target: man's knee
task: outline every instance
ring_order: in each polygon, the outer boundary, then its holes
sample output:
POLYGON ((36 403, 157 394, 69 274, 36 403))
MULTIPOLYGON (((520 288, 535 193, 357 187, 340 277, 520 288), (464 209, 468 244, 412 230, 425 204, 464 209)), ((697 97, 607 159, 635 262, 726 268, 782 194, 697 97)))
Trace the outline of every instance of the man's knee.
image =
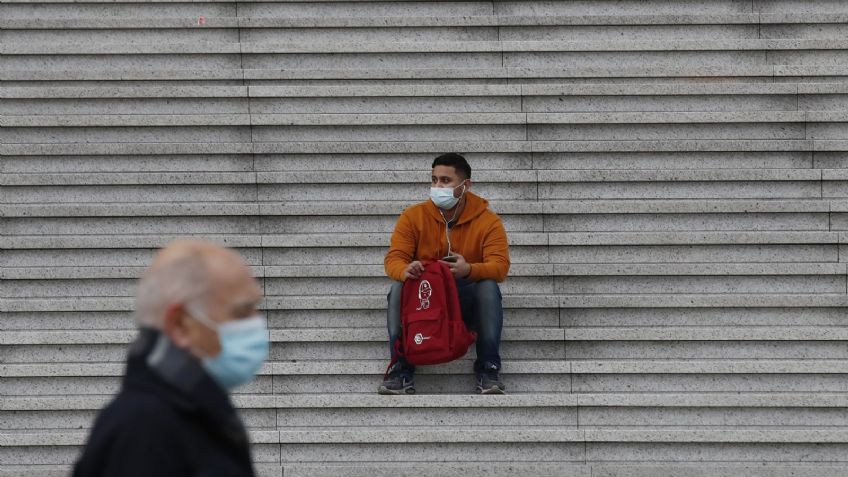
POLYGON ((393 281, 388 294, 387 299, 391 302, 393 297, 399 297, 402 292, 403 282, 397 281, 393 281))
POLYGON ((477 298, 482 300, 491 299, 501 300, 501 292, 498 284, 495 280, 489 279, 477 281, 476 290, 477 298))

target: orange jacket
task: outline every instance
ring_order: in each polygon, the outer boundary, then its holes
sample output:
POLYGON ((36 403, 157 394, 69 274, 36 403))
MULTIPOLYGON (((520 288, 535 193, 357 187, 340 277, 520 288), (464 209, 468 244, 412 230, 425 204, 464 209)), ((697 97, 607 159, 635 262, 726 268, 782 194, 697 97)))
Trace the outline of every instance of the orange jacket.
MULTIPOLYGON (((467 279, 474 281, 493 279, 499 282, 505 281, 510 265, 507 236, 499 216, 488 209, 488 201, 468 191, 465 196, 466 203, 461 215, 450 231, 451 237, 451 250, 462 255, 471 266, 471 271, 467 279)), ((445 222, 439 210, 430 199, 405 209, 399 218, 392 235, 390 248, 384 259, 385 273, 391 278, 398 281, 404 281, 404 271, 409 263, 415 260, 437 260, 447 255, 448 251, 445 222)))

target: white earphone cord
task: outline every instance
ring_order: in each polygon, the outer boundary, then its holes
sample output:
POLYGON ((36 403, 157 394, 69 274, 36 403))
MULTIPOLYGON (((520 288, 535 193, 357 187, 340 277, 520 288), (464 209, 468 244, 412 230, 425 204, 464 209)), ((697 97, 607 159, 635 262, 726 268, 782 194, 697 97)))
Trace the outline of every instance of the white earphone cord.
MULTIPOLYGON (((446 229, 446 236, 448 248, 446 256, 452 255, 451 254, 451 250, 452 248, 450 236, 450 228, 448 225, 448 221, 443 215, 443 220, 445 221, 446 229)), ((451 222, 453 219, 452 217, 451 222)))

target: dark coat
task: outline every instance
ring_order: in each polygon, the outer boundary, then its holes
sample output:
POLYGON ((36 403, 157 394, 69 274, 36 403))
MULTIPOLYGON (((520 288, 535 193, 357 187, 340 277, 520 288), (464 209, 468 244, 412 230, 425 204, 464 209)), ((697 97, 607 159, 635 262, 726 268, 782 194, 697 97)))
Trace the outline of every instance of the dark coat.
POLYGON ((73 477, 173 477, 254 476, 246 432, 227 395, 203 369, 198 360, 174 346, 156 330, 143 329, 130 351, 126 373, 120 393, 97 417, 84 451, 74 469, 73 477))

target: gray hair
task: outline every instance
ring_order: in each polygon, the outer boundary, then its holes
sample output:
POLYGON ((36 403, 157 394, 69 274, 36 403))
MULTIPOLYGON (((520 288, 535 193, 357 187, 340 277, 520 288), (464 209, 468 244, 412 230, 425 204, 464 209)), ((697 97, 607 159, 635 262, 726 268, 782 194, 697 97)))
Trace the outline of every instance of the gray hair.
POLYGON ((206 299, 209 289, 209 268, 206 257, 199 250, 186 250, 180 257, 150 267, 140 281, 136 297, 136 321, 139 326, 153 327, 158 329, 162 327, 167 307, 173 304, 191 304, 206 309, 206 299))

